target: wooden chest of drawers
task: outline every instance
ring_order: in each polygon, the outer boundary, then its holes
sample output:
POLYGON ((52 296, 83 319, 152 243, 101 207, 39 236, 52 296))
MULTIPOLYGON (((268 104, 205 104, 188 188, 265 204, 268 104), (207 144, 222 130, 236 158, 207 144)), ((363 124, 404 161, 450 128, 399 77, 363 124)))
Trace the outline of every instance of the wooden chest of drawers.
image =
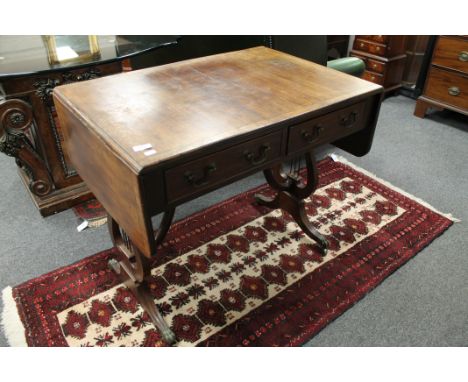
POLYGON ((366 68, 362 76, 363 79, 370 81, 383 86, 386 92, 396 89, 401 86, 402 76, 406 57, 405 52, 405 44, 406 36, 362 35, 357 35, 353 45, 353 49, 350 53, 351 56, 360 58, 364 61, 366 68))
POLYGON ((428 108, 434 108, 438 110, 449 109, 463 114, 468 115, 468 36, 438 36, 436 44, 432 56, 431 64, 427 76, 423 94, 418 100, 415 108, 414 115, 423 118, 428 108))

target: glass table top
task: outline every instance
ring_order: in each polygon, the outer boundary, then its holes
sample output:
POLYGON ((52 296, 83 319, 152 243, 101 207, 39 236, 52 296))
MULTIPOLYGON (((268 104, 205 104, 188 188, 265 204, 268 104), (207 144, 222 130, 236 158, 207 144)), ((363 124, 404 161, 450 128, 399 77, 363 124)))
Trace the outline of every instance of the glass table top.
POLYGON ((162 47, 176 44, 180 36, 133 36, 112 35, 88 36, 84 35, 74 36, 65 35, 45 36, 11 36, 0 36, 0 78, 13 77, 51 72, 65 69, 69 70, 95 63, 100 64, 120 60, 162 47))

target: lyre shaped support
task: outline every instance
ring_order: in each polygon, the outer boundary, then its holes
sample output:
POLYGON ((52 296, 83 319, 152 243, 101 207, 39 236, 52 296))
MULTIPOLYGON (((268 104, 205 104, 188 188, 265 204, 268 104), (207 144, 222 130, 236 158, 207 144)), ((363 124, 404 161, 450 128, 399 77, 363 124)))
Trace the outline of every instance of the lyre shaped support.
POLYGON ((327 253, 328 243, 324 236, 317 231, 312 225, 308 219, 305 209, 304 199, 311 195, 318 185, 318 175, 314 154, 310 151, 304 154, 305 158, 307 171, 307 181, 305 184, 298 178, 284 174, 281 170, 281 164, 276 165, 270 169, 264 170, 265 177, 270 186, 277 191, 276 197, 268 197, 258 194, 255 195, 257 201, 261 204, 274 209, 280 208, 288 212, 307 236, 317 242, 323 255, 327 253))
MULTIPOLYGON (((151 276, 151 260, 145 256, 134 246, 129 238, 114 219, 108 214, 108 227, 113 243, 125 256, 120 262, 113 260, 109 260, 109 267, 117 273, 121 278, 123 282, 133 293, 161 334, 162 338, 170 345, 176 341, 175 335, 164 320, 158 308, 155 303, 148 286, 148 281, 151 276)), ((170 226, 174 213, 174 209, 170 209, 164 212, 160 227, 156 234, 155 239, 156 247, 162 242, 170 226)))

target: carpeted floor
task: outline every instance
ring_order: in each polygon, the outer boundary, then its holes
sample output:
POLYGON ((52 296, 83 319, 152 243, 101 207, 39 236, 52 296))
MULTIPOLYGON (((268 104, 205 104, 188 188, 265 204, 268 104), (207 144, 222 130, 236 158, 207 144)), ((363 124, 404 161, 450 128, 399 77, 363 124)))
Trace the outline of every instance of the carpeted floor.
MULTIPOLYGON (((331 146, 320 151, 317 156, 322 157, 331 152, 336 152, 346 157, 356 164, 429 203, 439 210, 449 213, 462 220, 386 280, 366 297, 328 326, 307 344, 313 346, 468 346, 468 249, 468 168, 466 164, 468 141, 468 119, 447 112, 437 113, 423 120, 413 117, 414 101, 400 96, 388 99, 383 103, 373 148, 370 154, 362 158, 352 157, 331 146)), ((71 210, 43 219, 34 208, 16 172, 14 160, 0 154, 0 172, 2 181, 0 185, 0 231, 2 235, 0 250, 0 288, 25 281, 61 266, 66 265, 111 246, 106 226, 77 233, 77 219, 71 210)), ((194 201, 179 209, 176 219, 192 213, 200 209, 264 182, 262 175, 258 174, 194 201)), ((7 346, 6 340, 0 333, 0 345, 7 346)))

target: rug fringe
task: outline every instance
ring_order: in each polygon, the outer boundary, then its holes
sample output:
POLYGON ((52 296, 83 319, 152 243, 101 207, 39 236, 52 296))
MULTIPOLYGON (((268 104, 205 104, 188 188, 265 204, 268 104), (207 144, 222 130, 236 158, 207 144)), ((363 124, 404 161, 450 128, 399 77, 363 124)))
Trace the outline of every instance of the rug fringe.
POLYGON ((88 220, 88 227, 95 228, 99 227, 107 223, 107 216, 104 216, 106 217, 96 219, 88 220))
POLYGON ((347 165, 351 167, 376 180, 384 185, 405 196, 414 200, 420 204, 438 214, 443 216, 456 223, 461 222, 461 220, 456 218, 450 213, 444 213, 438 210, 423 200, 395 186, 372 173, 354 164, 343 157, 334 153, 330 154, 330 156, 333 161, 337 161, 347 165))
POLYGON ((96 228, 101 226, 107 223, 107 216, 105 217, 91 220, 81 219, 80 218, 81 222, 77 227, 77 232, 81 232, 88 228, 96 228))
POLYGON ((16 347, 28 347, 26 340, 25 334, 25 330, 18 313, 17 306, 12 293, 12 289, 9 285, 8 287, 4 288, 2 292, 3 309, 1 319, 1 327, 7 340, 9 345, 16 347))

